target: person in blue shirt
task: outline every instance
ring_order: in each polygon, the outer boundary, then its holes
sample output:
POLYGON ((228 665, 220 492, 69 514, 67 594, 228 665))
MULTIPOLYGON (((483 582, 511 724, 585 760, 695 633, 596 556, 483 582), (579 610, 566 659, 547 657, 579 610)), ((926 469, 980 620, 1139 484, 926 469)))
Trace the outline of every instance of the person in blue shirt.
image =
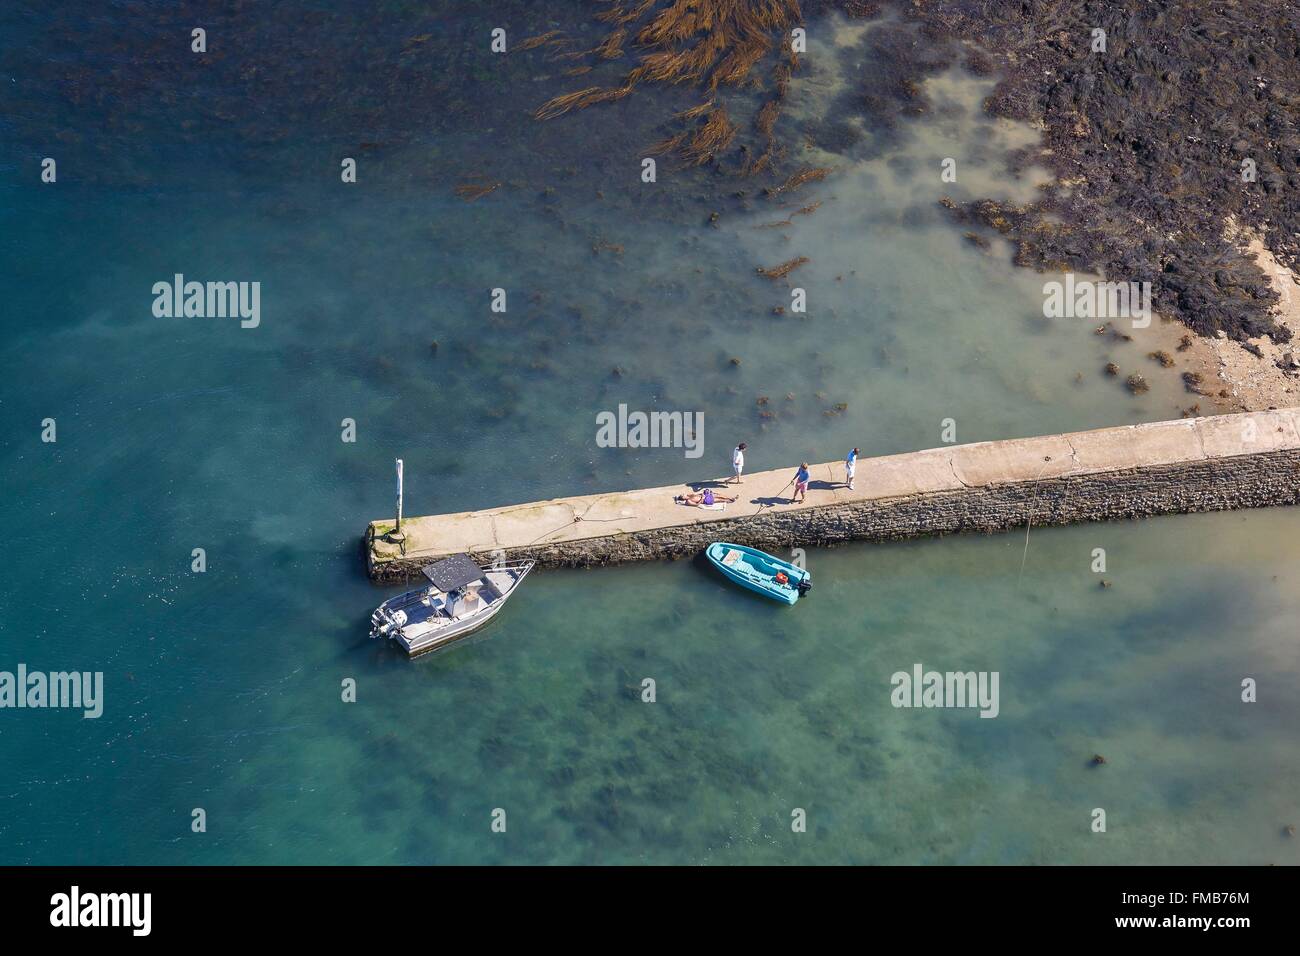
POLYGON ((795 496, 790 500, 793 503, 805 500, 809 480, 808 463, 804 462, 800 466, 794 478, 795 496))
POLYGON ((846 477, 846 485, 848 489, 852 490, 854 486, 854 482, 856 467, 856 461, 859 453, 859 449, 855 447, 848 453, 845 461, 846 477))

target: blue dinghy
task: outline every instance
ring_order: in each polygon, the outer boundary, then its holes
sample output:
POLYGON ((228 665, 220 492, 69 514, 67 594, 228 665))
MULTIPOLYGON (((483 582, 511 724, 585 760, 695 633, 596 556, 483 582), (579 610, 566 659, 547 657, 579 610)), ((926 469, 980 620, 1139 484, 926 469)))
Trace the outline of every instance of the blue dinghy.
POLYGON ((811 588, 811 574, 792 564, 755 549, 735 544, 716 542, 707 547, 706 556, 728 578, 749 589, 777 601, 792 605, 811 588), (780 574, 785 580, 777 579, 780 574))

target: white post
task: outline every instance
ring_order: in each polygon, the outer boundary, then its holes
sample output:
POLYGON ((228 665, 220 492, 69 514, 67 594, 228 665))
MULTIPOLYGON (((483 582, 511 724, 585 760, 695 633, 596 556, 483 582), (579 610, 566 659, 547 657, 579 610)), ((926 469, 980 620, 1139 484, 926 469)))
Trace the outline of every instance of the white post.
POLYGON ((397 485, 397 507, 396 526, 395 530, 397 534, 401 534, 401 524, 403 501, 403 461, 397 458, 396 463, 397 485))

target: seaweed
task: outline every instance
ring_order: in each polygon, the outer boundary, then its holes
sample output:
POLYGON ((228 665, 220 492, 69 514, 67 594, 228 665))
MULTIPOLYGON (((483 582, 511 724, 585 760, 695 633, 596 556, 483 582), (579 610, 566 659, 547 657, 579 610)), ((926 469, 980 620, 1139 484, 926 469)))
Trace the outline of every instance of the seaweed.
MULTIPOLYGON (((636 3, 616 3, 595 18, 614 27, 594 48, 567 56, 608 61, 623 57, 630 41, 639 51, 636 63, 624 74, 620 87, 590 87, 556 96, 535 110, 537 120, 552 120, 570 112, 627 97, 640 83, 691 84, 715 93, 722 87, 742 87, 758 65, 780 50, 774 73, 776 95, 761 108, 754 124, 765 146, 756 159, 746 160, 743 171, 750 175, 769 167, 774 154, 773 128, 798 57, 788 40, 789 29, 803 18, 798 0, 668 0, 642 0, 636 3)), ((731 146, 737 131, 724 110, 711 104, 677 115, 688 120, 707 113, 708 121, 691 135, 673 135, 657 146, 682 150, 688 165, 703 165, 731 146)), ((524 42, 536 46, 553 41, 549 34, 524 42)))
POLYGON ((547 44, 552 42, 561 35, 559 30, 552 30, 545 33, 528 38, 513 47, 511 52, 518 52, 530 50, 547 44))
POLYGON ((493 192, 501 186, 502 182, 481 180, 463 183, 455 187, 454 191, 456 195, 467 202, 473 202, 493 192))
POLYGON ((822 201, 816 201, 799 208, 792 212, 790 216, 785 219, 761 224, 751 227, 755 229, 764 229, 779 228, 793 225, 793 217, 797 215, 810 215, 823 205, 822 201))
POLYGON ((758 275, 775 280, 784 278, 796 269, 810 261, 807 256, 798 256, 770 269, 761 267, 755 269, 758 275))
POLYGON ((601 92, 601 88, 594 86, 581 90, 555 97, 537 110, 534 114, 535 118, 540 120, 554 118, 562 115, 573 109, 588 105, 592 98, 601 92))
POLYGON ((787 192, 797 189, 810 182, 817 182, 826 178, 833 170, 828 167, 804 167, 791 175, 780 185, 766 189, 765 194, 770 198, 775 198, 787 192))
POLYGON ((730 145, 736 134, 736 128, 729 118, 725 109, 718 107, 709 111, 707 120, 695 131, 688 141, 678 147, 690 165, 701 165, 707 162, 716 154, 724 150, 730 145))
POLYGON ((1157 350, 1152 352, 1148 353, 1148 358, 1156 362, 1165 368, 1173 367, 1175 363, 1173 357, 1163 350, 1157 350))

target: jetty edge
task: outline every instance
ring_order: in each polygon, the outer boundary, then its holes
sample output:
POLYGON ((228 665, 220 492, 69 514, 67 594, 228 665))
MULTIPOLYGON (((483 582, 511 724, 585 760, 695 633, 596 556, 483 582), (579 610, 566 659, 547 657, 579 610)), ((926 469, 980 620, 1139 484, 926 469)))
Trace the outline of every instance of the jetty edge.
POLYGON ((813 465, 807 501, 787 504, 796 462, 780 470, 754 473, 723 492, 740 496, 722 512, 677 505, 672 498, 691 488, 720 487, 721 477, 663 487, 553 499, 469 512, 403 518, 404 543, 389 542, 393 518, 370 522, 363 539, 370 579, 383 583, 407 580, 428 563, 464 551, 481 561, 533 559, 543 566, 579 567, 692 556, 717 539, 769 550, 861 540, 881 541, 964 532, 998 533, 1027 525, 1053 525, 1300 503, 1300 407, 1111 427, 1063 434, 956 445, 859 460, 854 491, 845 487, 842 461, 813 465))

